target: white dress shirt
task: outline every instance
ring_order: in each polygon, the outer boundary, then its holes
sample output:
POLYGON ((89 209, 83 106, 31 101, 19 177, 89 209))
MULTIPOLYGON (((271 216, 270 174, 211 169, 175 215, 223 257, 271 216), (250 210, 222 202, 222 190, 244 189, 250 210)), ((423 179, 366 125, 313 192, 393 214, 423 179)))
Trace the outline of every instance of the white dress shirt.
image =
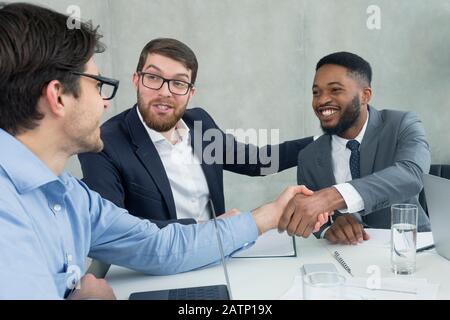
POLYGON ((175 133, 178 141, 174 144, 170 143, 162 134, 148 127, 143 120, 143 118, 138 109, 137 110, 140 119, 147 131, 161 159, 169 181, 173 195, 178 219, 194 218, 197 222, 209 220, 211 215, 208 205, 210 194, 206 178, 200 164, 199 160, 194 154, 192 146, 190 142, 190 130, 182 119, 177 123, 175 133))
MULTIPOLYGON (((364 201, 359 193, 352 185, 346 182, 353 180, 352 179, 349 162, 351 154, 351 150, 346 147, 348 140, 333 134, 331 144, 332 167, 336 183, 334 186, 342 196, 347 206, 347 209, 338 210, 343 213, 352 213, 360 221, 360 217, 356 213, 364 209, 364 201)), ((367 127, 369 116, 368 115, 365 123, 359 134, 352 140, 356 140, 361 144, 367 127)), ((321 237, 323 238, 328 228, 327 228, 322 232, 321 237)))

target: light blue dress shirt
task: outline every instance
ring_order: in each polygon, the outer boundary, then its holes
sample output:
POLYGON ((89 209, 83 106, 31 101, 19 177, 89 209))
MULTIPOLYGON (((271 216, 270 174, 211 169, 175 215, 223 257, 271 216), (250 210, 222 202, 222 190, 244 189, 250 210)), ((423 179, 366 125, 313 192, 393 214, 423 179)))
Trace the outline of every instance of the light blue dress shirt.
MULTIPOLYGON (((57 176, 37 157, 24 145, 12 136, 0 129, 0 227, 0 299, 63 299, 71 287, 85 273, 85 260, 86 256, 154 275, 167 275, 199 268, 216 263, 221 259, 213 222, 194 225, 171 224, 161 229, 147 220, 142 220, 131 215, 125 210, 104 199, 98 194, 88 189, 86 185, 67 173, 57 176)), ((250 213, 245 213, 226 219, 219 219, 218 224, 224 244, 225 254, 228 256, 254 242, 258 236, 257 226, 250 213)))

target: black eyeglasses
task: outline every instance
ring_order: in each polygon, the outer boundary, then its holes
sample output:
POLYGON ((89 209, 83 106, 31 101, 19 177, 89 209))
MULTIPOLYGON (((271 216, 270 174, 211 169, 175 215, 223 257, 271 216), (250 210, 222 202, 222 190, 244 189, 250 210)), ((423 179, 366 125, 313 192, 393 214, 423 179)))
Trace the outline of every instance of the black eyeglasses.
POLYGON ((100 76, 78 72, 73 71, 72 74, 80 76, 84 76, 98 81, 97 87, 98 87, 100 95, 103 97, 103 100, 109 100, 113 99, 116 94, 117 91, 119 86, 119 80, 117 80, 100 76))
POLYGON ((163 85, 167 82, 169 90, 172 94, 179 95, 186 95, 189 91, 194 85, 191 83, 175 79, 167 79, 155 74, 143 72, 137 72, 142 78, 142 85, 150 89, 157 90, 161 89, 163 85))

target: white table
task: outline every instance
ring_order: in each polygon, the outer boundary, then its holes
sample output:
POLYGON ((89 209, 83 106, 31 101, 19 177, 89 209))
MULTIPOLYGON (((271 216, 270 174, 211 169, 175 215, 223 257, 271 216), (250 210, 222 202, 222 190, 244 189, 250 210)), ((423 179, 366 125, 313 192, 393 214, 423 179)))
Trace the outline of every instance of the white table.
MULTIPOLYGON (((305 263, 333 262, 342 274, 346 274, 346 272, 333 257, 331 252, 338 250, 346 261, 351 266, 353 274, 357 277, 370 275, 366 272, 369 266, 379 266, 382 277, 392 277, 393 275, 390 270, 390 253, 389 248, 381 247, 368 247, 363 245, 349 246, 328 245, 325 240, 319 240, 312 237, 307 239, 296 238, 298 257, 266 258, 234 258, 227 261, 233 299, 252 300, 268 300, 279 299, 292 285, 295 276, 299 274, 300 267, 305 263)), ((225 278, 221 264, 210 268, 169 276, 149 276, 116 266, 112 266, 106 278, 114 290, 118 299, 128 299, 131 292, 147 291, 196 286, 202 286, 218 284, 225 284, 225 278)), ((438 295, 438 299, 450 299, 450 262, 436 254, 434 250, 417 254, 417 269, 413 277, 426 278, 431 283, 440 284, 438 295)))

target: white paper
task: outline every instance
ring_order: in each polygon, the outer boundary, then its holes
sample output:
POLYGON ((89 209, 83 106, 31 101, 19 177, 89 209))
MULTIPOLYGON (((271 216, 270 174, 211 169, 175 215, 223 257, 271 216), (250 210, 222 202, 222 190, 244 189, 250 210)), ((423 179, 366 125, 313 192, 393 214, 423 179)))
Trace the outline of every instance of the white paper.
POLYGON ((259 237, 254 246, 246 250, 240 252, 233 256, 238 258, 247 257, 266 257, 289 256, 295 256, 295 251, 293 238, 289 236, 286 232, 280 234, 276 229, 267 232, 259 237))
MULTIPOLYGON (((359 244, 365 246, 371 246, 390 247, 391 235, 391 229, 364 229, 370 235, 370 239, 359 244)), ((421 248, 430 245, 434 243, 433 239, 432 232, 417 232, 417 243, 416 247, 421 248)))
POLYGON ((439 285, 431 284, 424 278, 382 278, 377 285, 370 278, 370 282, 367 278, 348 278, 346 284, 346 291, 351 296, 359 296, 363 299, 368 299, 411 300, 415 300, 436 299, 437 297, 439 285))
POLYGON ((418 233, 417 234, 417 247, 418 249, 426 246, 434 244, 434 240, 433 237, 432 232, 420 232, 418 233))
POLYGON ((368 233, 369 237, 369 240, 365 241, 359 245, 375 246, 390 247, 391 231, 390 229, 365 229, 366 233, 368 233))
MULTIPOLYGON (((437 299, 439 284, 430 284, 426 279, 420 278, 382 278, 380 282, 380 286, 369 285, 368 285, 368 278, 347 278, 345 293, 343 300, 414 300, 437 299)), ((292 287, 288 289, 286 293, 281 296, 279 300, 296 300, 303 299, 302 275, 299 275, 294 278, 292 287)))

